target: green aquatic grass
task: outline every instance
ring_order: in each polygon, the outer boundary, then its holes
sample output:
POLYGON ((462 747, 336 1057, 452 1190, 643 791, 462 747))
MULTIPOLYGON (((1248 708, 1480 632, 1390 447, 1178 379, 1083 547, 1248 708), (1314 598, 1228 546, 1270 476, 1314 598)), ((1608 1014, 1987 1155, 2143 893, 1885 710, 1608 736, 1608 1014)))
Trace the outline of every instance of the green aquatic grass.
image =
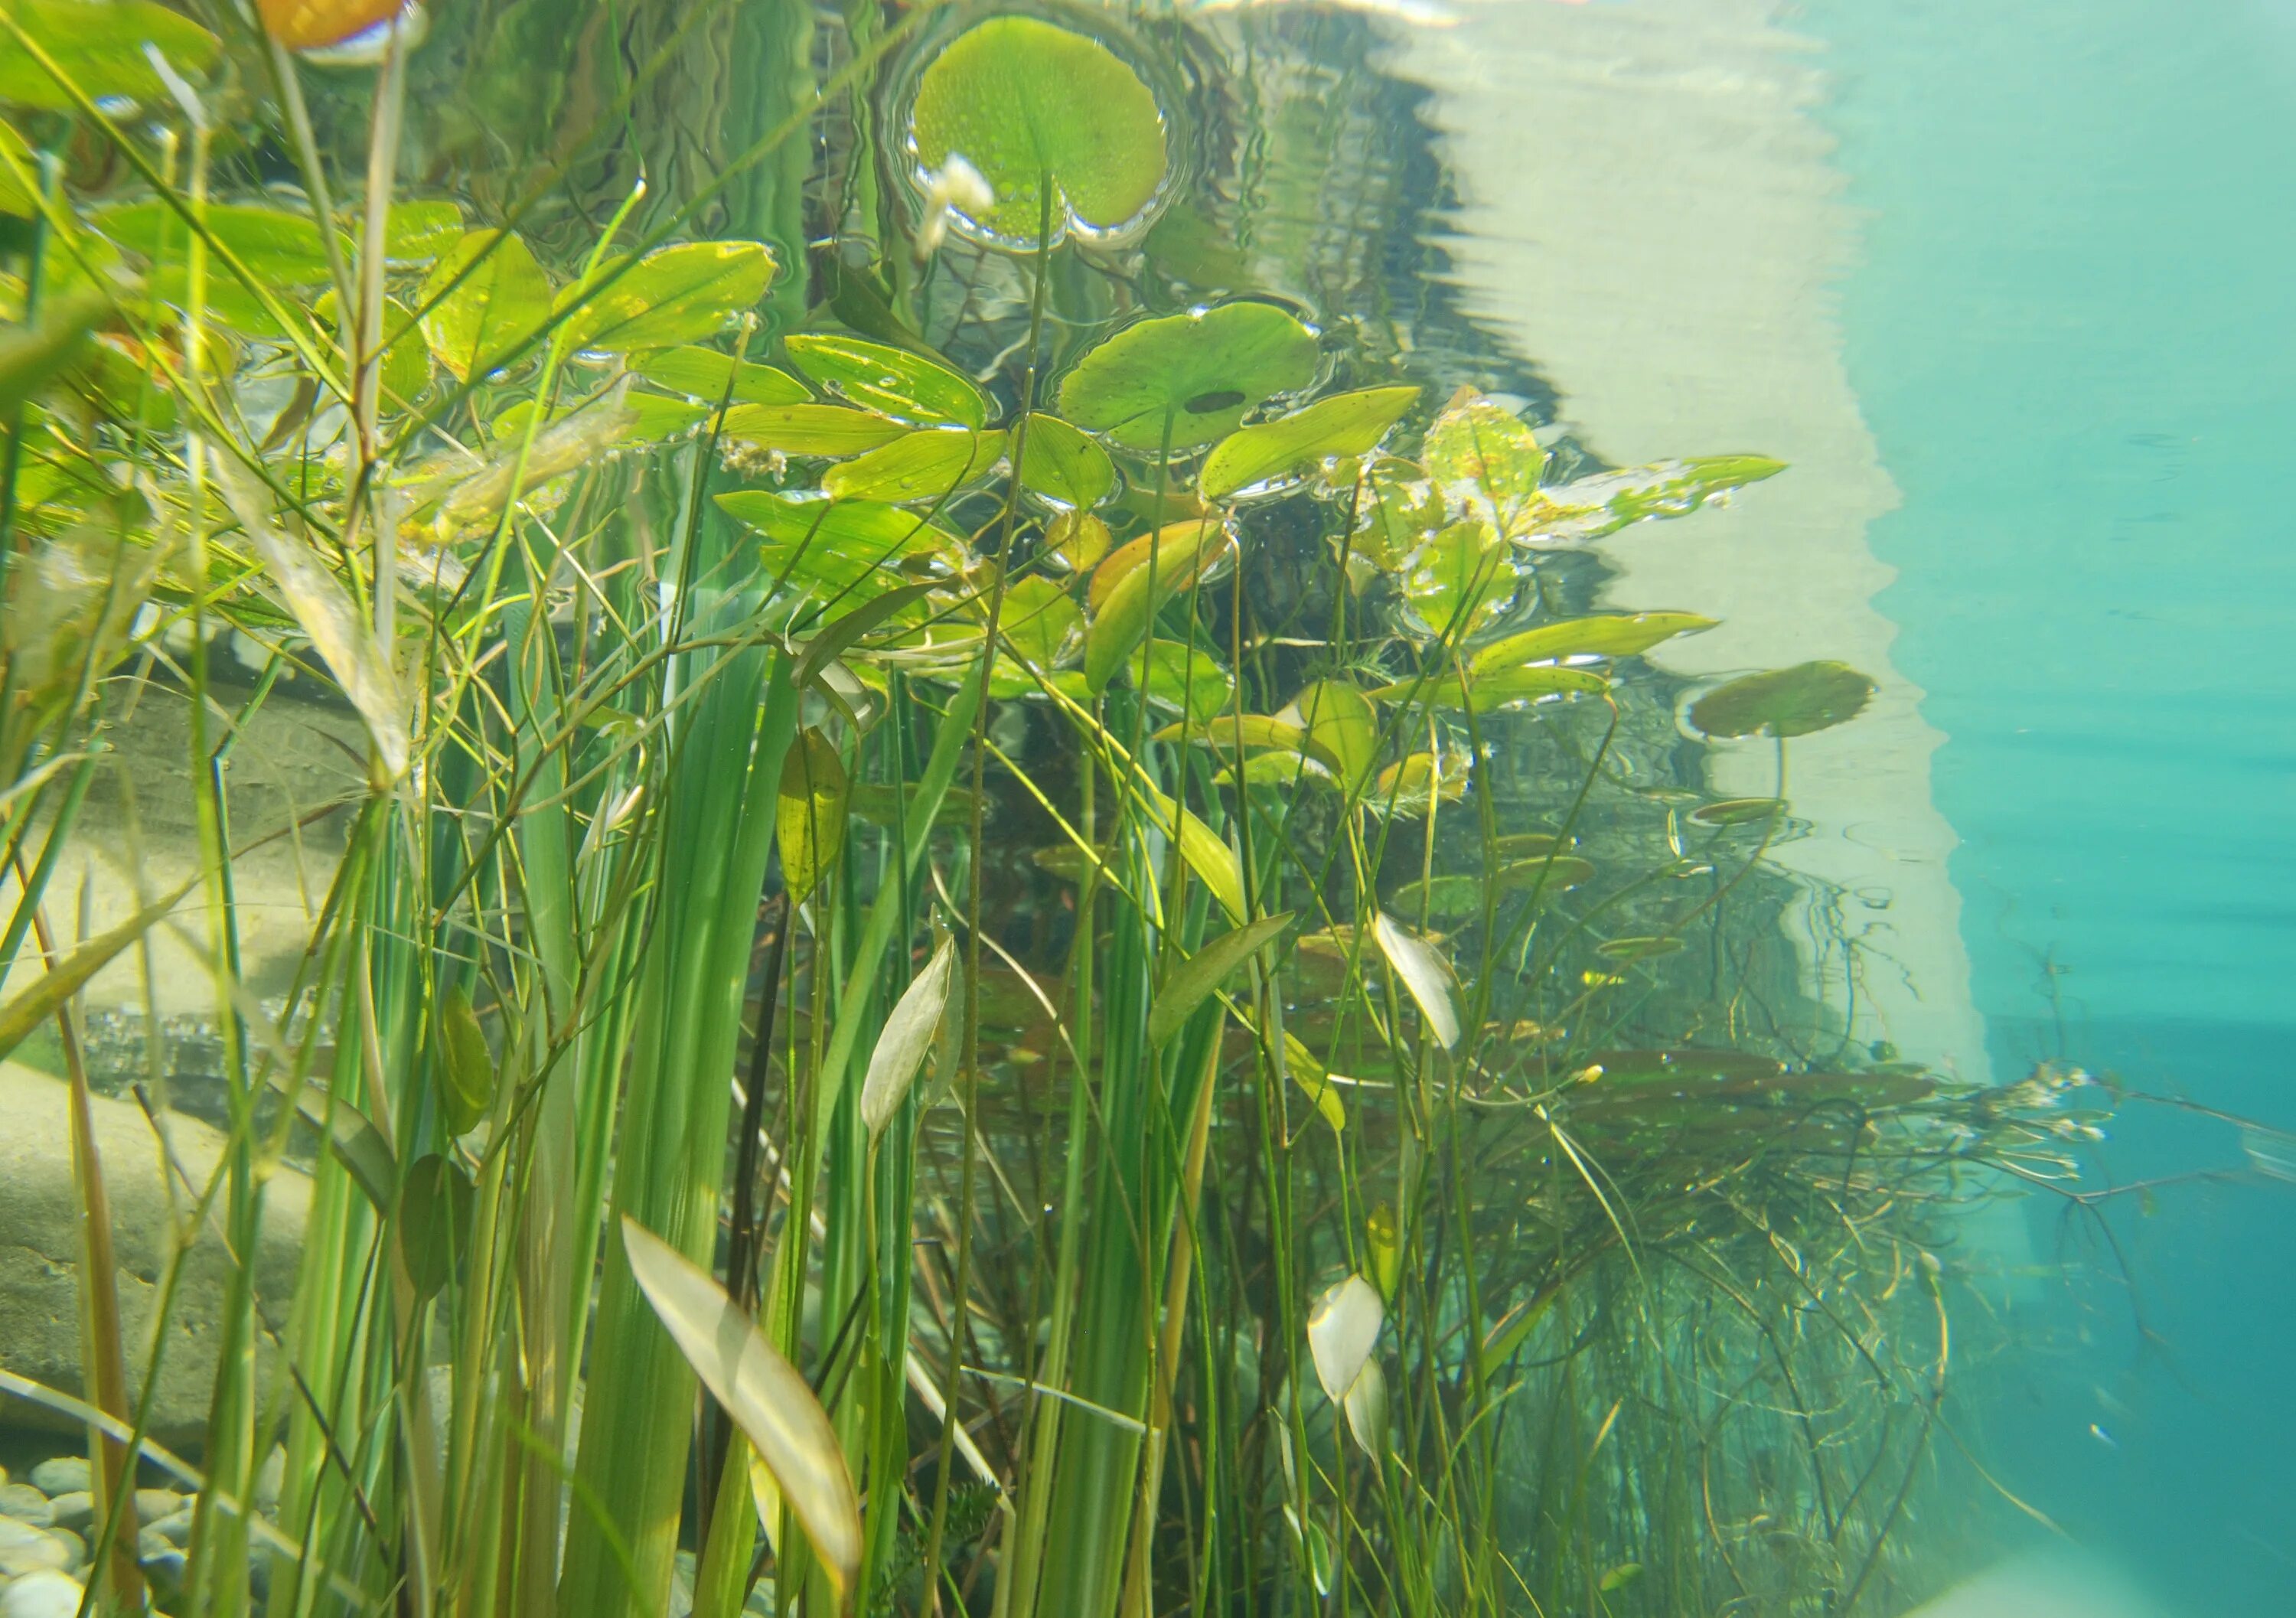
MULTIPOLYGON (((1806 702, 1794 669, 1693 708, 1779 738, 1779 795, 1611 831, 1601 814, 1642 679, 1624 660, 1709 622, 1690 612, 1570 619, 1538 610, 1541 547, 1693 510, 1777 465, 1725 456, 1554 483, 1529 427, 1479 394, 1423 405, 1408 377, 1310 399, 1319 339, 1294 313, 1251 299, 1129 319, 1113 267, 1062 235, 1146 207, 1169 177, 1154 116, 1111 154, 1067 127, 996 123, 1001 211, 973 268, 1023 289, 1025 314, 959 315, 935 346, 911 267, 949 253, 890 201, 866 222, 880 305, 834 300, 780 329, 809 279, 783 242, 702 236, 708 209, 862 99, 931 12, 873 33, 820 83, 791 69, 788 118, 703 181, 620 189, 573 245, 521 227, 571 167, 482 212, 404 181, 409 40, 385 38, 348 165, 310 113, 316 69, 242 37, 299 196, 255 188, 233 144, 258 115, 211 81, 179 82, 132 128, 102 110, 117 62, 45 7, 6 19, 8 74, 50 76, 0 164, 28 222, 12 395, 0 830, 18 889, 0 957, 0 1050, 70 1018, 91 972, 166 926, 205 966, 228 1078, 230 1152, 199 1198, 245 1256, 275 1175, 310 1159, 313 1207, 276 1374, 259 1376, 252 1263, 235 1267, 186 1580, 169 1613, 659 1614, 686 1552, 696 1613, 1609 1612, 1849 1611, 1877 1589, 1946 1387, 1945 1298, 1930 1251, 1972 1164, 2048 1149, 2046 1123, 1756 1023, 1746 956, 1772 949, 1763 856, 1785 820, 1784 739, 1854 715, 1844 670, 1806 702), (247 981, 227 758, 252 713, 292 690, 354 715, 365 738, 343 853, 280 1012, 247 981), (201 907, 158 892, 126 927, 66 944, 48 891, 121 712, 138 700, 187 706, 201 907), (1278 519, 1313 535, 1295 565, 1331 619, 1268 620, 1248 583, 1278 519), (81 195, 51 160, 70 137, 102 144, 125 177, 81 195), (251 689, 209 661, 222 631, 260 651, 251 689), (275 1516, 242 1507, 274 1444, 286 1455, 275 1516), (1561 760, 1537 825, 1513 761, 1561 760), (52 278, 106 298, 57 308, 52 278)), ((1151 94, 1114 52, 1034 18, 960 33, 923 72, 919 141, 1041 103, 1065 62, 1151 94)), ((114 1315, 90 1300, 91 1428, 137 1443, 114 1315)), ((672 53, 641 59, 574 151, 613 137, 672 53)), ((127 1555, 104 1561, 99 1599, 132 1610, 139 1575, 127 1555)), ((135 1542, 115 1461, 103 1548, 135 1542)))

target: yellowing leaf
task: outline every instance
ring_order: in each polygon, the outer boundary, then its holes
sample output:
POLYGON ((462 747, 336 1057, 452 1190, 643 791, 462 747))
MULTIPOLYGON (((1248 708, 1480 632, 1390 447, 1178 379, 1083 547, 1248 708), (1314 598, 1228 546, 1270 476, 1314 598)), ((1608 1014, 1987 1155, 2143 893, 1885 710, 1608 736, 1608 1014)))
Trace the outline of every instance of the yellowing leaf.
POLYGON ((1452 997, 1450 972, 1439 955, 1421 937, 1406 930, 1382 911, 1374 916, 1374 936, 1386 959, 1420 1010, 1429 1032, 1447 1050, 1456 1046, 1462 1031, 1452 997))
POLYGON ((869 1063, 860 1098, 861 1115, 870 1139, 874 1142, 898 1109, 931 1049, 946 1009, 955 957, 954 939, 943 940, 922 973, 914 980, 887 1018, 869 1063))
POLYGON ((848 776, 837 748, 817 727, 807 727, 785 755, 777 802, 777 827, 784 883, 792 904, 801 904, 810 897, 836 861, 845 836, 848 776))
POLYGON ((1327 1397, 1335 1402, 1343 1400, 1369 1359, 1384 1320, 1384 1305, 1377 1290, 1360 1275, 1351 1274, 1324 1291, 1310 1311, 1305 1326, 1308 1343, 1317 1378, 1327 1397))
POLYGON ((1233 920, 1242 923, 1246 912, 1240 866, 1230 846, 1197 817, 1154 788, 1141 783, 1136 788, 1147 804, 1148 817, 1160 833, 1177 842, 1180 854, 1233 920))
MULTIPOLYGON (((1194 578, 1199 561, 1226 540, 1226 529, 1214 519, 1197 519, 1167 526, 1156 535, 1152 556, 1144 549, 1122 570, 1097 610, 1087 636, 1084 671, 1089 689, 1095 694, 1103 690, 1146 633, 1158 608, 1194 578)), ((1103 573, 1117 563, 1117 555, 1103 564, 1103 573)))
POLYGON ((625 1215, 621 1228, 632 1276, 683 1355, 751 1444, 800 1524, 834 1590, 842 1597, 857 1580, 863 1547, 858 1500, 837 1433, 804 1378, 770 1343, 708 1273, 625 1215))
POLYGON ((587 293, 570 286, 561 294, 561 301, 580 305, 569 319, 566 334, 570 347, 578 350, 619 352, 689 343, 712 336, 761 300, 776 267, 772 251, 762 242, 712 241, 676 244, 652 251, 611 283, 587 293))
POLYGON ((1579 656, 1622 657, 1638 654, 1675 636, 1712 628, 1717 620, 1687 612, 1653 612, 1626 614, 1603 614, 1553 622, 1506 637, 1477 649, 1467 661, 1470 671, 1479 676, 1493 670, 1579 656))

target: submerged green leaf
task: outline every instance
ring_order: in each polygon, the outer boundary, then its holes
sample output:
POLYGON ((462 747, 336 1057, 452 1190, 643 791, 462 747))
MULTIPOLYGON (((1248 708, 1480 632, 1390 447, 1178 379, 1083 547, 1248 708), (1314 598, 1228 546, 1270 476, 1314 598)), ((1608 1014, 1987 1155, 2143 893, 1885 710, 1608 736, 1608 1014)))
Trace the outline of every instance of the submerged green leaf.
POLYGON ((1367 779, 1377 763, 1379 750, 1379 719, 1370 698, 1351 682, 1329 678, 1309 683, 1286 706, 1277 717, 1294 716, 1305 727, 1309 742, 1334 762, 1343 790, 1353 790, 1367 779))
MULTIPOLYGON (((91 100, 115 98, 168 103, 171 94, 145 52, 156 48, 176 72, 199 78, 213 68, 220 52, 217 37, 181 13, 148 0, 10 0, 8 16, 51 60, 65 80, 91 100)), ((77 103, 67 91, 9 31, 0 30, 0 101, 48 110, 72 111, 77 103)))
POLYGON ((1335 1402, 1343 1400, 1369 1359, 1384 1321, 1385 1306, 1377 1289, 1361 1275, 1350 1274, 1324 1291, 1309 1312, 1305 1329, 1312 1362, 1319 1383, 1327 1397, 1335 1402))
POLYGON ((1207 519, 1174 524, 1162 530, 1152 564, 1132 565, 1123 571, 1095 613, 1086 638, 1085 669, 1088 687, 1096 694, 1104 689, 1145 635, 1157 610, 1190 580, 1196 563, 1208 548, 1226 539, 1226 529, 1217 521, 1207 519))
POLYGON ((676 244, 653 251, 602 289, 587 293, 572 285, 560 293, 560 304, 579 306, 568 318, 566 338, 571 349, 620 352, 691 343, 718 333, 735 316, 755 306, 762 298, 777 267, 771 250, 763 242, 711 241, 676 244))
POLYGON ((688 345, 668 349, 637 357, 630 367, 644 380, 714 407, 719 403, 782 406, 806 402, 811 397, 804 384, 783 371, 751 361, 741 361, 719 350, 688 345))
POLYGON ((1637 655, 1669 638, 1712 628, 1717 620, 1689 612, 1650 612, 1628 614, 1601 614, 1554 622, 1502 638, 1476 650, 1468 660, 1469 669, 1479 676, 1494 669, 1581 656, 1618 657, 1637 655))
POLYGON ((1450 971, 1440 957, 1424 939, 1403 928, 1382 911, 1374 915, 1374 937, 1384 957, 1419 1008, 1429 1031, 1446 1050, 1456 1047, 1462 1031, 1452 997, 1450 971))
POLYGON ((1472 517, 1449 525, 1432 537, 1414 555, 1401 584, 1405 599, 1429 637, 1456 640, 1473 634, 1512 600, 1518 582, 1507 548, 1493 528, 1480 517, 1472 517))
POLYGON ((1734 738, 1765 731, 1782 739, 1808 735, 1846 722, 1861 713, 1878 688, 1868 677, 1838 661, 1815 661, 1785 669, 1744 677, 1717 688, 1694 702, 1688 712, 1689 722, 1709 735, 1734 738))
POLYGON ((1415 701, 1433 707, 1471 708, 1477 713, 1489 712, 1519 702, 1536 702, 1556 696, 1584 694, 1601 695, 1610 688, 1603 676, 1588 669, 1546 665, 1498 669, 1466 679, 1456 672, 1423 683, 1406 679, 1374 691, 1371 695, 1384 702, 1415 701))
POLYGON ((1480 489, 1499 513, 1503 525, 1512 530, 1513 517, 1537 495, 1546 458, 1529 426, 1497 403, 1464 388, 1447 405, 1429 429, 1421 456, 1428 477, 1439 483, 1468 482, 1480 489))
POLYGON ((784 885, 793 904, 804 904, 835 864, 843 846, 847 822, 848 775, 837 748, 817 727, 807 727, 785 753, 776 806, 776 825, 784 885))
MULTIPOLYGON (((1203 647, 1160 637, 1152 640, 1145 651, 1146 671, 1145 692, 1150 699, 1166 708, 1180 711, 1197 726, 1211 722, 1225 713, 1233 697, 1235 685, 1228 670, 1219 659, 1203 647)), ((1136 661, 1128 657, 1124 668, 1136 679, 1139 674, 1136 661)))
POLYGON ((763 448, 797 456, 839 457, 857 455, 897 440, 909 431, 902 423, 880 415, 837 405, 798 403, 783 405, 740 404, 725 411, 719 431, 726 438, 754 443, 763 448))
POLYGON ((459 1257, 469 1243, 475 1198, 473 1184, 459 1164, 439 1154, 430 1153, 412 1162, 398 1194, 398 1245, 418 1300, 427 1299, 440 1291, 453 1277, 459 1257))
POLYGON ((860 501, 833 502, 821 497, 740 489, 717 497, 721 509, 762 532, 767 571, 792 583, 870 596, 889 593, 935 573, 963 565, 963 543, 953 534, 900 507, 860 501))
POLYGON ((100 301, 84 300, 48 313, 37 327, 11 326, 0 331, 0 415, 12 414, 43 386, 78 360, 88 349, 88 335, 104 310, 100 301))
POLYGON ((865 1128, 873 1144, 890 1122, 931 1051, 947 1006, 955 957, 955 940, 944 939, 925 969, 911 983, 889 1014, 870 1058, 859 1104, 865 1128))
POLYGON ((888 345, 839 334, 801 333, 790 336, 784 345, 792 363, 807 375, 857 406, 919 426, 952 425, 978 430, 987 423, 988 402, 981 390, 968 378, 939 361, 888 345))
POLYGON ((1002 431, 978 432, 958 429, 926 429, 914 431, 830 470, 821 480, 824 490, 835 498, 876 500, 893 504, 945 500, 961 488, 986 478, 1004 455, 1005 436, 1002 431))
POLYGON ((1027 490, 1077 513, 1087 511, 1106 497, 1115 483, 1115 468, 1106 451, 1087 434, 1055 416, 1037 413, 1029 416, 1019 477, 1027 490))
POLYGON ((1211 940, 1174 968, 1158 990, 1149 1013, 1147 1029, 1152 1045, 1167 1044, 1186 1022, 1191 1014, 1253 954, 1279 935, 1293 918, 1288 912, 1259 919, 1211 940))
POLYGON ((968 219, 1007 244, 1034 244, 1038 234, 1046 177, 1054 187, 1051 217, 1055 236, 1074 226, 1103 233, 1132 223, 1149 207, 1163 181, 1167 166, 1164 126, 1152 94, 1131 68, 1099 41, 1032 16, 992 17, 957 37, 924 70, 912 114, 915 151, 923 169, 940 170, 952 156, 962 156, 988 183, 994 202, 968 219))
POLYGON ((1198 484, 1207 499, 1217 499, 1265 487, 1276 487, 1309 472, 1327 458, 1367 454, 1416 399, 1421 390, 1415 386, 1365 389, 1332 396, 1272 422, 1244 427, 1221 441, 1208 454, 1198 484))
POLYGON ((419 301, 428 309, 422 321, 423 335, 438 362, 459 380, 469 381, 475 367, 495 370, 513 360, 512 346, 534 333, 550 315, 552 294, 548 279, 522 238, 501 231, 485 230, 467 234, 443 254, 423 283, 419 301))
POLYGON ((1314 376, 1318 354, 1316 335, 1287 312, 1269 303, 1240 300, 1201 310, 1143 320, 1125 328, 1086 354, 1063 380, 1059 395, 1062 412, 1077 423, 1134 449, 1154 451, 1165 442, 1168 420, 1170 448, 1182 451, 1214 442, 1234 429, 1247 411, 1275 395, 1302 389, 1314 376))
POLYGON ((457 982, 449 988, 439 1004, 437 1031, 442 1085, 440 1101, 450 1135, 458 1138, 475 1129, 491 1107, 497 1081, 496 1063, 466 987, 457 982))

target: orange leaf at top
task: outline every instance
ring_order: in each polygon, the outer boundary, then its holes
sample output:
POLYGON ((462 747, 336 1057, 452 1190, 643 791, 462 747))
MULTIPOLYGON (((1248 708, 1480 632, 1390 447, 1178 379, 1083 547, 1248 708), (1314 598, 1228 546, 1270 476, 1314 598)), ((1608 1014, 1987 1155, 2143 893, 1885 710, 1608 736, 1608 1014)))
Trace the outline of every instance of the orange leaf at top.
POLYGON ((332 46, 387 21, 401 9, 403 0, 258 0, 258 9, 266 30, 279 44, 291 50, 308 50, 332 46))

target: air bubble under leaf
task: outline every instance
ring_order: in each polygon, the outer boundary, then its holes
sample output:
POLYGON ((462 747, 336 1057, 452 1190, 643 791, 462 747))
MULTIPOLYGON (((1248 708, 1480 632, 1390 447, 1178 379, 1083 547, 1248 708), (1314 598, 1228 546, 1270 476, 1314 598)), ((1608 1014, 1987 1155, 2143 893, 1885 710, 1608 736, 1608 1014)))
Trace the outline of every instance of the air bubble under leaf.
POLYGON ((1143 321, 1125 328, 1085 355, 1065 378, 1060 390, 1061 409, 1074 423, 1134 449, 1154 451, 1163 443, 1168 417, 1171 449, 1183 451, 1214 442, 1234 431, 1248 410, 1275 395, 1301 389, 1313 378, 1318 357, 1316 336, 1288 312, 1267 302, 1241 301, 1143 321))
POLYGON ((1870 678, 1839 661, 1816 661, 1785 669, 1744 677, 1709 692, 1692 705, 1687 715, 1693 727, 1711 736, 1737 737, 1765 732, 1782 739, 1812 734, 1853 719, 1863 710, 1877 689, 1870 678))
POLYGON ((1050 222, 1055 237, 1076 226, 1101 234, 1130 225, 1150 207, 1164 180, 1167 166, 1165 131, 1155 97, 1128 65, 1097 40, 1032 16, 991 18, 958 37, 927 67, 919 83, 913 115, 914 149, 921 170, 940 171, 952 155, 963 157, 988 182, 995 199, 987 208, 959 218, 1010 246, 1034 245, 1038 235, 1045 179, 1054 186, 1050 222))

